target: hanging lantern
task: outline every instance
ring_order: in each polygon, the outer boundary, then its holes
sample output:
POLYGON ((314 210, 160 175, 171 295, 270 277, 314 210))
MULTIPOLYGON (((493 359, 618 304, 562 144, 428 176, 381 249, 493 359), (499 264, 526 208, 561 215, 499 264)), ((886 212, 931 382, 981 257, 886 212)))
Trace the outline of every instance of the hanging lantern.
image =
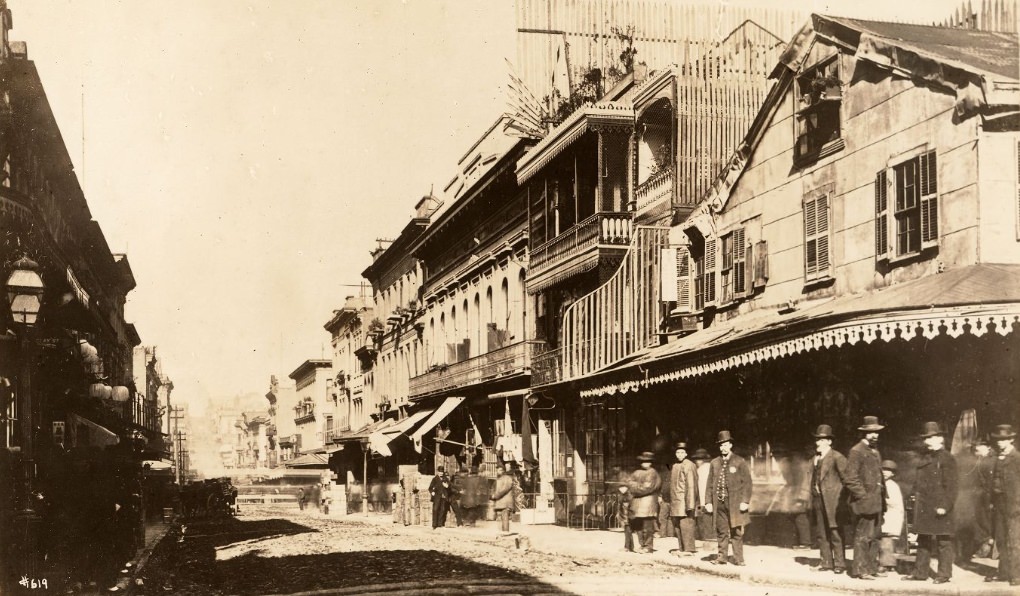
POLYGON ((101 398, 105 400, 108 400, 112 398, 112 387, 103 383, 102 387, 102 391, 101 398))
POLYGON ((113 386, 112 389, 111 394, 113 401, 118 402, 127 402, 130 398, 130 393, 128 387, 124 386, 113 386))
POLYGON ((102 399, 105 385, 101 383, 94 383, 89 386, 89 397, 96 399, 102 399))

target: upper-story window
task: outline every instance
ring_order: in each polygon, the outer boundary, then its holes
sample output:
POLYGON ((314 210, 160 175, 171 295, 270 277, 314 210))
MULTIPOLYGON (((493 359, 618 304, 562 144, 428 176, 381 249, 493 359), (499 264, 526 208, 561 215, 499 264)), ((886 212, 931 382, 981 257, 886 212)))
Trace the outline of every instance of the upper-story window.
POLYGON ((879 261, 909 257, 918 254, 924 249, 937 245, 938 229, 937 157, 934 149, 915 153, 877 173, 875 185, 876 207, 876 257, 879 261))
POLYGON ((714 305, 716 301, 716 248, 717 240, 713 238, 705 239, 696 233, 692 239, 690 254, 693 262, 694 278, 694 306, 696 311, 702 310, 707 306, 714 305))
POLYGON ((809 282, 827 278, 831 276, 830 242, 830 196, 828 192, 818 191, 805 196, 803 204, 805 247, 805 280, 809 282))
POLYGON ((800 162, 811 161, 832 153, 842 148, 840 113, 842 100, 842 82, 840 76, 838 53, 805 70, 796 80, 797 105, 795 161, 800 162))
POLYGON ((721 237, 721 250, 722 266, 720 272, 720 301, 724 304, 738 298, 744 297, 747 290, 746 264, 749 259, 748 255, 749 249, 745 244, 745 231, 743 227, 721 237))

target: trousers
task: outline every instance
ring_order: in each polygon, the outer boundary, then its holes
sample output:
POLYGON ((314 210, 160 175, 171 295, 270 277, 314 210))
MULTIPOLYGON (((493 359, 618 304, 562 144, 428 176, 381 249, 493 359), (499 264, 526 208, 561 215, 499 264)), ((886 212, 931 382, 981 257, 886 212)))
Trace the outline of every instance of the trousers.
POLYGON ((743 542, 744 526, 730 526, 730 505, 728 500, 717 501, 714 512, 715 526, 718 542, 718 556, 725 561, 732 543, 734 563, 740 565, 744 564, 743 549, 743 542))
POLYGON ((917 540, 916 563, 913 577, 927 580, 931 573, 930 564, 932 551, 937 552, 938 566, 936 577, 947 579, 951 578, 955 549, 952 535, 918 535, 917 540))
POLYGON ((868 515, 856 515, 854 525, 854 554, 851 575, 857 577, 876 574, 878 570, 879 548, 879 514, 872 514, 868 515))
POLYGON ((679 549, 686 552, 696 552, 695 534, 696 528, 696 521, 694 517, 687 516, 683 517, 671 517, 672 525, 673 529, 678 541, 679 549))
POLYGON ((845 555, 845 548, 843 539, 842 530, 839 526, 828 527, 826 514, 821 498, 817 496, 814 500, 814 507, 816 526, 816 532, 818 540, 821 561, 820 568, 842 569, 846 568, 845 555))

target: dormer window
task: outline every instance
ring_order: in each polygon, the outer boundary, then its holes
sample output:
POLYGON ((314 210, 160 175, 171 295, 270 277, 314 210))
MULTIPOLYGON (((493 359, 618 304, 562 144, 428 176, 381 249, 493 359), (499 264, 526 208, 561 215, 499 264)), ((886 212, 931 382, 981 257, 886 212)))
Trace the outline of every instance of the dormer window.
POLYGON ((813 161, 842 149, 840 113, 842 100, 842 81, 840 77, 839 53, 803 71, 796 81, 795 90, 797 94, 796 141, 794 154, 796 162, 800 163, 813 161))

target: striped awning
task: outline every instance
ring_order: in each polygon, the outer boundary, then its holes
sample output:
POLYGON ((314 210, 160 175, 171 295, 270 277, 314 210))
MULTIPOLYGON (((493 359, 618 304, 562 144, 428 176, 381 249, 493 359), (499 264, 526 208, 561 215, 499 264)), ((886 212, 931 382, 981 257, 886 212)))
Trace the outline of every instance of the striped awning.
POLYGON ((392 455, 389 445, 393 440, 413 429, 416 424, 435 411, 432 409, 425 409, 414 413, 402 420, 385 428, 372 433, 368 436, 369 443, 372 449, 381 455, 386 456, 392 455))

